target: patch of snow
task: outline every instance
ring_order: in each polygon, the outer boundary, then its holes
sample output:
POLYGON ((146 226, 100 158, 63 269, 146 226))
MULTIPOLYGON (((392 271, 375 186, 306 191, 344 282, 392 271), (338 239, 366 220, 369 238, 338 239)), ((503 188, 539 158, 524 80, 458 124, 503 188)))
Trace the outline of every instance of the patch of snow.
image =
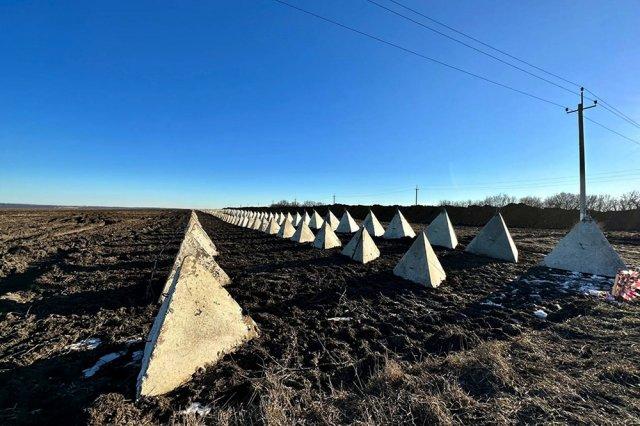
POLYGON ((540 309, 539 309, 535 311, 534 310, 533 315, 541 319, 546 319, 548 315, 544 310, 540 309))
POLYGON ((331 321, 337 322, 340 321, 349 321, 353 319, 352 317, 331 317, 333 318, 329 318, 326 320, 331 321))
POLYGON ((488 300, 488 301, 481 302, 481 306, 482 305, 499 308, 503 308, 505 307, 501 304, 496 303, 492 301, 488 300))
POLYGON ((184 410, 180 412, 181 414, 188 415, 195 414, 201 416, 205 416, 209 414, 212 408, 208 406, 204 406, 200 403, 196 402, 194 403, 193 403, 188 407, 184 410))
POLYGON ((127 352, 114 352, 103 356, 97 361, 95 365, 90 368, 83 370, 83 377, 87 378, 91 377, 96 374, 99 369, 103 366, 124 355, 127 352))
POLYGON ((102 343, 100 338, 91 337, 93 338, 88 338, 72 344, 67 346, 67 349, 76 351, 83 350, 92 350, 98 347, 102 343))

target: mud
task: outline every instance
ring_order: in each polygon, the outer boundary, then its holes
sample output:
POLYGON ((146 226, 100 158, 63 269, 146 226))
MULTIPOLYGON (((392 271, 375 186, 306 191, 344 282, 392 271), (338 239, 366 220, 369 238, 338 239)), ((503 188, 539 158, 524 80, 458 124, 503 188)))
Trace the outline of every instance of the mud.
MULTIPOLYGON (((2 324, 0 328, 0 420, 4 423, 161 423, 165 422, 225 424, 268 423, 274 424, 417 423, 504 423, 581 422, 607 424, 640 422, 640 308, 635 304, 610 303, 594 295, 611 285, 607 280, 552 271, 536 266, 565 231, 512 229, 522 263, 512 264, 466 254, 462 249, 479 230, 473 227, 455 227, 462 247, 455 251, 435 249, 448 277, 438 289, 427 289, 393 276, 392 269, 412 242, 376 239, 382 257, 364 266, 339 255, 339 249, 320 250, 228 224, 203 213, 199 219, 221 253, 216 259, 233 281, 226 289, 261 328, 260 336, 217 364, 198 373, 191 382, 166 396, 133 402, 139 362, 135 354, 140 351, 157 309, 154 297, 162 286, 179 244, 179 232, 187 212, 84 212, 80 224, 67 213, 35 213, 40 224, 26 228, 21 217, 2 218, 3 276, 0 281, 2 324), (83 371, 111 352, 121 354, 91 377, 83 378, 83 371), (68 346, 91 336, 103 341, 96 349, 72 350, 68 346), (206 410, 205 417, 183 411, 195 403, 206 410), (540 308, 549 315, 544 320, 532 314, 540 308), (96 226, 104 221, 106 225, 68 234, 77 228, 96 226)), ((614 232, 607 236, 627 262, 640 263, 639 233, 614 232)))

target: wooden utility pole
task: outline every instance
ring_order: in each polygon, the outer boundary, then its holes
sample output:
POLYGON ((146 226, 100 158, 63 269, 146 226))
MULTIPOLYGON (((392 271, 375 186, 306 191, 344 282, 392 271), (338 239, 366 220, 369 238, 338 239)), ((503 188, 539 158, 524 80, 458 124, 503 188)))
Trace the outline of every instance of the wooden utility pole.
POLYGON ((415 193, 415 204, 417 207, 418 203, 418 194, 419 188, 416 184, 415 193))
POLYGON ((586 181, 585 158, 583 112, 585 109, 594 108, 597 104, 597 100, 594 100, 594 104, 588 107, 584 107, 584 88, 581 86, 580 95, 580 102, 575 110, 566 109, 567 114, 571 113, 578 112, 579 151, 580 177, 580 221, 584 220, 588 217, 586 203, 586 181))

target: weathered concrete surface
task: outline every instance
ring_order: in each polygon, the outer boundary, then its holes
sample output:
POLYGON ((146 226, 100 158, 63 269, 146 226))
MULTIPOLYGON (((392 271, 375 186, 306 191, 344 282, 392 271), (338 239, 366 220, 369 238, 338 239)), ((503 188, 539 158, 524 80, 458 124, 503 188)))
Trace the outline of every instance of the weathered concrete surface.
POLYGON ((302 216, 298 213, 300 212, 296 212, 296 213, 293 219, 292 224, 296 227, 298 226, 302 219, 302 216))
POLYGON ((321 249, 330 249, 335 247, 339 247, 342 245, 341 242, 329 224, 330 223, 325 222, 320 229, 313 243, 314 247, 321 249))
POLYGON ((547 267, 603 276, 613 277, 621 270, 627 268, 618 254, 610 244, 594 220, 589 219, 577 223, 566 236, 561 239, 555 247, 544 259, 542 263, 547 267))
POLYGON ((425 233, 421 232, 408 250, 395 267, 393 271, 395 275, 411 281, 417 283, 434 288, 438 287, 442 281, 446 280, 446 275, 444 270, 431 246, 425 233))
POLYGON ((280 228, 279 224, 277 222, 276 218, 273 218, 269 221, 268 226, 266 232, 271 235, 277 235, 278 232, 280 228))
POLYGON ((335 232, 342 233, 353 233, 358 231, 359 227, 357 223, 353 218, 348 211, 345 210, 344 214, 341 218, 338 226, 335 232))
POLYGON ((454 250, 458 243, 456 235, 449 217, 445 209, 430 223, 427 229, 427 237, 432 245, 444 247, 454 250))
POLYGON ((279 224, 277 225, 282 225, 285 219, 285 215, 281 212, 279 212, 276 216, 276 222, 279 224))
POLYGON ((250 228, 254 230, 260 230, 260 229, 262 225, 262 219, 258 217, 256 217, 253 222, 250 228))
POLYGON ((302 220, 291 239, 291 240, 300 243, 314 242, 315 236, 307 224, 302 220))
POLYGON ((259 230, 260 231, 266 233, 268 229, 270 220, 266 218, 262 220, 262 224, 259 230))
POLYGON ((467 252, 513 262, 517 262, 518 258, 518 252, 501 214, 498 213, 483 227, 477 235, 466 248, 467 252))
POLYGON ((378 237, 383 235, 385 231, 383 227, 373 212, 370 210, 368 214, 363 222, 362 226, 367 229, 368 233, 372 236, 378 237))
POLYGON ((331 211, 332 210, 328 210, 327 214, 326 214, 324 219, 327 224, 328 222, 334 232, 336 230, 339 224, 339 220, 337 218, 331 211))
POLYGON ((209 271, 199 263, 195 256, 187 256, 183 260, 178 272, 154 322, 146 344, 142 362, 142 367, 137 380, 137 396, 156 396, 169 392, 188 381, 199 368, 215 363, 226 354, 257 335, 257 327, 251 318, 242 316, 242 310, 223 287, 219 285, 209 271))
POLYGON ((407 237, 412 238, 416 236, 415 232, 400 211, 398 209, 396 213, 389 224, 387 230, 383 233, 383 238, 388 239, 394 239, 407 237))
POLYGON ((162 303, 168 293, 176 273, 186 256, 195 256, 209 271, 216 279, 220 285, 225 286, 231 282, 230 278, 214 260, 214 256, 218 255, 217 249, 204 230, 197 219, 192 217, 188 225, 175 260, 167 280, 157 302, 162 303))
POLYGON ((280 238, 285 238, 289 239, 290 238, 294 235, 295 231, 295 227, 294 227, 289 219, 285 217, 285 219, 278 232, 277 235, 280 238))
POLYGON ((320 229, 324 222, 324 221, 317 211, 313 210, 313 212, 310 219, 309 226, 312 230, 315 230, 320 229))
POLYGON ((352 238, 342 251, 341 254, 347 256, 360 263, 367 263, 379 257, 380 256, 380 252, 375 243, 365 228, 361 228, 352 238))
POLYGON ((311 219, 307 211, 305 211, 302 217, 302 221, 308 225, 309 225, 311 219))

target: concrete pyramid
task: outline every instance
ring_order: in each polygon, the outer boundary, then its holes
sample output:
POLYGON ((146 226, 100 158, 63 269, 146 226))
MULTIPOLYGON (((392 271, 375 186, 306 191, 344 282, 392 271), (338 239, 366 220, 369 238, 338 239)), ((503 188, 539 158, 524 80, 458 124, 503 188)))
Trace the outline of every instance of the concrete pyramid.
POLYGON ((458 243, 453 227, 446 210, 443 210, 430 224, 427 229, 427 236, 432 245, 444 247, 454 250, 458 243))
POLYGON ((248 223, 248 217, 244 216, 240 223, 241 228, 242 227, 246 227, 248 223))
POLYGON ((346 209, 339 223, 336 232, 341 233, 353 233, 359 231, 359 226, 346 209))
POLYGON ((309 225, 311 219, 307 212, 305 211, 302 217, 302 221, 308 225, 309 225))
POLYGON ((341 242, 329 224, 325 222, 320 229, 313 243, 314 247, 321 249, 330 249, 335 247, 339 247, 342 245, 341 242))
POLYGON ((295 216, 293 217, 292 224, 296 227, 298 226, 302 219, 302 216, 298 213, 300 212, 296 212, 295 216))
POLYGON ((329 223, 329 224, 334 231, 338 228, 339 222, 339 221, 335 215, 330 211, 329 209, 325 217, 325 222, 329 223))
POLYGON ((614 277, 621 269, 625 270, 626 266, 618 254, 610 244, 596 223, 590 217, 577 223, 566 236, 561 239, 555 247, 543 260, 543 265, 552 268, 578 272, 610 277, 614 277))
POLYGON ((498 213, 485 225, 467 247, 465 251, 476 254, 517 263, 518 257, 518 252, 501 214, 498 213))
POLYGON ((361 228, 352 238, 342 251, 341 254, 349 257, 361 263, 366 263, 380 257, 380 252, 375 243, 365 228, 361 228))
POLYGON ((183 261, 177 274, 154 322, 146 343, 142 361, 142 367, 137 380, 137 396, 155 396, 164 394, 187 382, 198 369, 215 363, 227 353, 233 352, 236 348, 257 335, 257 327, 251 318, 243 316, 241 308, 223 287, 217 284, 215 278, 192 256, 187 256, 183 261))
POLYGON ((270 221, 269 219, 265 218, 262 220, 262 224, 259 230, 259 231, 264 232, 266 233, 268 229, 270 221))
POLYGON ((393 271, 395 275, 416 283, 435 288, 439 286, 441 282, 445 280, 446 275, 425 233, 421 231, 417 238, 395 267, 393 271))
POLYGON ((284 223, 285 216, 282 212, 278 212, 276 216, 276 220, 278 224, 278 225, 282 225, 283 221, 284 223))
POLYGON ((285 220, 290 220, 288 221, 293 222, 293 217, 290 212, 287 212, 286 216, 285 214, 285 220))
POLYGON ((271 235, 275 235, 279 232, 280 226, 277 222, 275 218, 273 218, 269 221, 268 226, 266 232, 271 235))
POLYGON ((394 239, 407 237, 412 238, 416 236, 414 231, 408 222, 398 209, 396 213, 389 224, 387 230, 383 233, 383 238, 388 239, 394 239))
POLYGON ((261 230, 260 229, 262 225, 262 219, 257 217, 257 218, 254 219, 254 221, 251 226, 251 229, 257 230, 261 230))
POLYGON ((291 240, 300 243, 314 242, 315 237, 313 233, 307 224, 303 221, 301 221, 293 236, 292 235, 291 240))
POLYGON ((319 229, 321 228, 324 221, 320 215, 318 214, 316 210, 313 210, 313 212, 310 219, 309 226, 312 229, 319 229))
POLYGON ((217 263, 211 255, 191 234, 187 233, 184 237, 173 265, 167 280, 160 295, 158 302, 161 304, 169 292, 174 279, 182 262, 186 256, 194 256, 202 266, 206 268, 213 276, 219 285, 225 286, 231 283, 231 279, 221 267, 217 263))
POLYGON ((285 218, 277 234, 278 237, 283 238, 290 238, 294 235, 295 231, 296 231, 291 222, 289 219, 285 218))
POLYGON ((378 237, 383 235, 385 231, 383 227, 378 220, 374 213, 370 210, 363 223, 362 226, 367 229, 368 232, 371 236, 378 237))
POLYGON ((185 234, 185 238, 189 237, 194 239, 205 251, 208 255, 213 256, 217 256, 218 252, 216 247, 208 235, 204 230, 196 218, 196 221, 189 225, 185 234))

